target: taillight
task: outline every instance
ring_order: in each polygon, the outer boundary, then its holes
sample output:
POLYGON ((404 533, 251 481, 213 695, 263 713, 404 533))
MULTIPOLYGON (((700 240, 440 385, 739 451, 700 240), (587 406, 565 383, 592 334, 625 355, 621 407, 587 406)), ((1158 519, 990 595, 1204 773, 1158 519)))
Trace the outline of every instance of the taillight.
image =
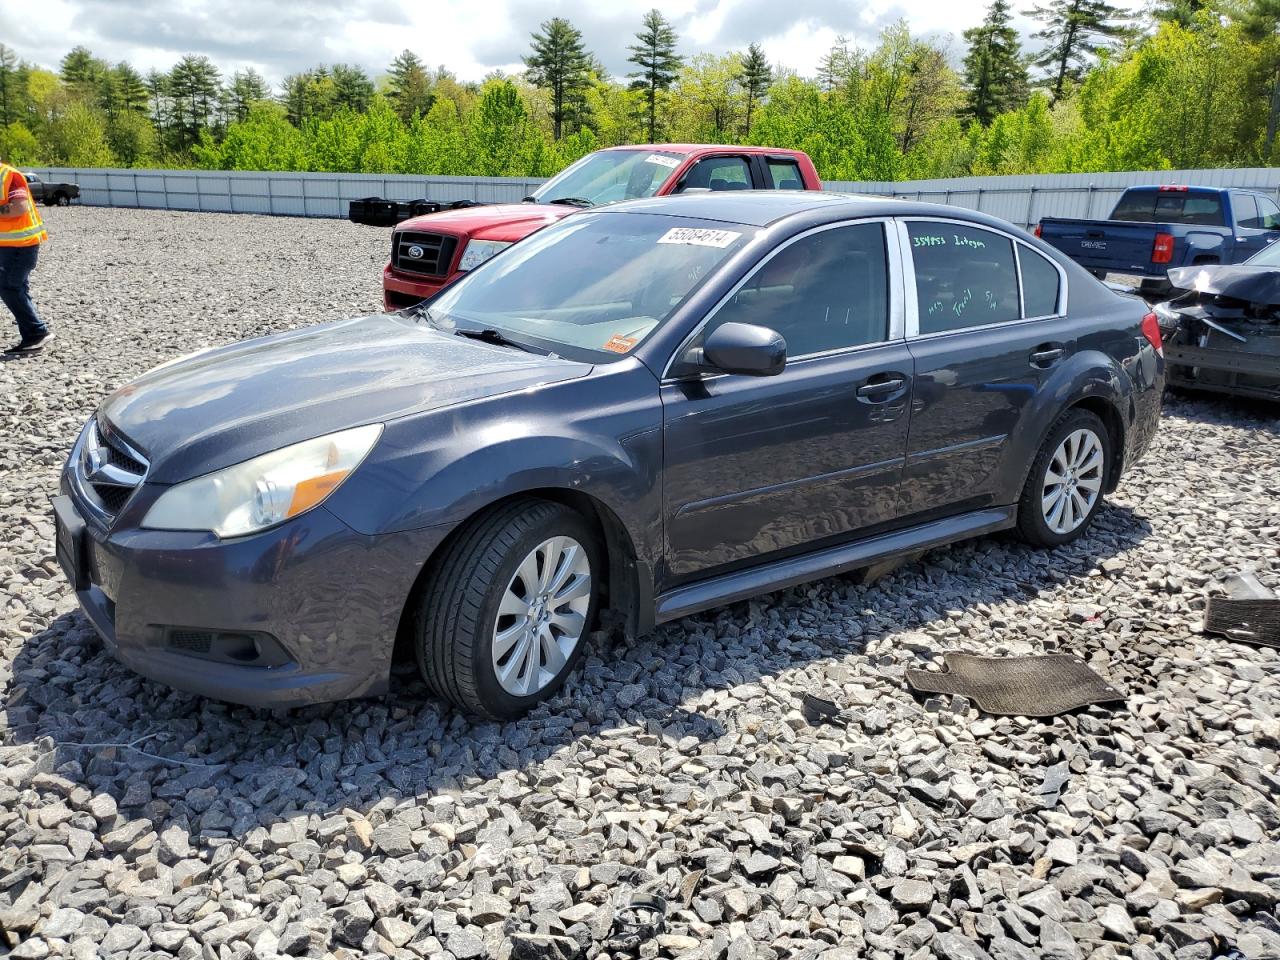
POLYGON ((1151 262, 1159 264, 1171 263, 1174 249, 1174 238, 1171 234, 1158 233, 1155 238, 1152 251, 1151 262))
POLYGON ((1189 192, 1189 187, 1184 185, 1163 185, 1158 188, 1159 192, 1189 192))
POLYGON ((1163 347, 1161 331, 1157 314, 1149 311, 1144 317, 1141 326, 1142 334, 1160 356, 1163 356, 1163 347))
POLYGON ((1038 238, 1042 238, 1042 234, 1043 230, 1042 225, 1043 224, 1037 223, 1033 231, 1034 236, 1038 238))

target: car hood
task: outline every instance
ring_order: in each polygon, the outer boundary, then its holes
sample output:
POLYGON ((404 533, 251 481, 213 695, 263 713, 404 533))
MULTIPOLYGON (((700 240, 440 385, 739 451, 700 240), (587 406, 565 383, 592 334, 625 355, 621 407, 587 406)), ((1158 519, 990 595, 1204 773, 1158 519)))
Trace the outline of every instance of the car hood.
POLYGON ((296 442, 332 432, 585 375, 591 365, 521 351, 442 333, 419 325, 403 315, 386 314, 332 323, 214 349, 158 367, 110 395, 99 408, 99 419, 146 455, 152 464, 149 479, 161 483, 180 482, 296 442))
POLYGON ((1280 306, 1280 268, 1264 266, 1241 265, 1205 265, 1179 268, 1168 271, 1170 283, 1175 289, 1226 297, 1265 306, 1280 306))
POLYGON ((577 207, 560 204, 517 203, 478 206, 444 211, 403 221, 395 229, 445 234, 476 239, 514 242, 581 209, 577 207))

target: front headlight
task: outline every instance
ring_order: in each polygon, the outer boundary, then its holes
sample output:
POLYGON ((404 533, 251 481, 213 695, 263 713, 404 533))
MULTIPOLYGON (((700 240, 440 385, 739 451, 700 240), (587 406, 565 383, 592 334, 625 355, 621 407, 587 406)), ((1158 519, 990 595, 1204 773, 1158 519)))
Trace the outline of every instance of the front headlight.
POLYGON ((216 472, 178 484, 165 491, 149 509, 142 523, 145 528, 170 530, 209 530, 221 538, 241 536, 271 527, 321 504, 361 463, 381 434, 382 425, 374 424, 339 432, 298 443, 216 472))
POLYGON ((511 245, 509 241, 473 240, 468 242, 465 248, 458 267, 459 271, 467 271, 477 267, 511 245))

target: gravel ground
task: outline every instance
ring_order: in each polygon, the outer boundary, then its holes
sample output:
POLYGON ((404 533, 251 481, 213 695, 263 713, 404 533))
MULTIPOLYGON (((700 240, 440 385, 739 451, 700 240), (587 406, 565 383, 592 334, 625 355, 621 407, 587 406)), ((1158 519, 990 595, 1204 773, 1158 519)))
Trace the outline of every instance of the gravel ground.
POLYGON ((935 553, 868 586, 837 577, 671 624, 636 643, 602 641, 563 695, 520 723, 480 723, 440 706, 405 672, 388 698, 278 714, 207 702, 140 680, 106 656, 55 570, 47 498, 74 434, 102 394, 156 363, 205 345, 375 309, 388 232, 337 222, 76 208, 49 211, 52 236, 33 287, 59 338, 48 356, 0 365, 0 689, 0 920, 18 957, 450 957, 600 956, 616 901, 652 889, 672 901, 666 933, 643 948, 643 956, 1068 960, 1122 956, 1205 960, 1233 948, 1248 959, 1280 955, 1279 656, 1199 634, 1205 588, 1215 576, 1247 563, 1280 587, 1280 433, 1275 410, 1202 400, 1171 400, 1157 444, 1081 542, 1050 554, 994 538, 935 553), (1074 651, 1130 693, 1126 705, 1041 722, 983 717, 959 700, 912 698, 902 674, 949 649, 993 654, 1074 651), (796 709, 802 691, 823 692, 855 710, 849 729, 807 726, 796 709))

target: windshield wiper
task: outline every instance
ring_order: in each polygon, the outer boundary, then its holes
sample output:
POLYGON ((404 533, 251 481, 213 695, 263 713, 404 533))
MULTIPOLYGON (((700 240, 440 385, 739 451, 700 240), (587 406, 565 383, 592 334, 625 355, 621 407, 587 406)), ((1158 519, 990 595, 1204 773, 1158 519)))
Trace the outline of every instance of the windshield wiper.
POLYGON ((473 328, 469 329, 459 328, 454 331, 455 335, 496 345, 514 347, 526 352, 533 352, 530 347, 513 340, 494 328, 473 328))
POLYGON ((593 202, 584 198, 576 197, 563 197, 544 202, 549 204, 570 205, 584 207, 590 207, 595 206, 593 202))

